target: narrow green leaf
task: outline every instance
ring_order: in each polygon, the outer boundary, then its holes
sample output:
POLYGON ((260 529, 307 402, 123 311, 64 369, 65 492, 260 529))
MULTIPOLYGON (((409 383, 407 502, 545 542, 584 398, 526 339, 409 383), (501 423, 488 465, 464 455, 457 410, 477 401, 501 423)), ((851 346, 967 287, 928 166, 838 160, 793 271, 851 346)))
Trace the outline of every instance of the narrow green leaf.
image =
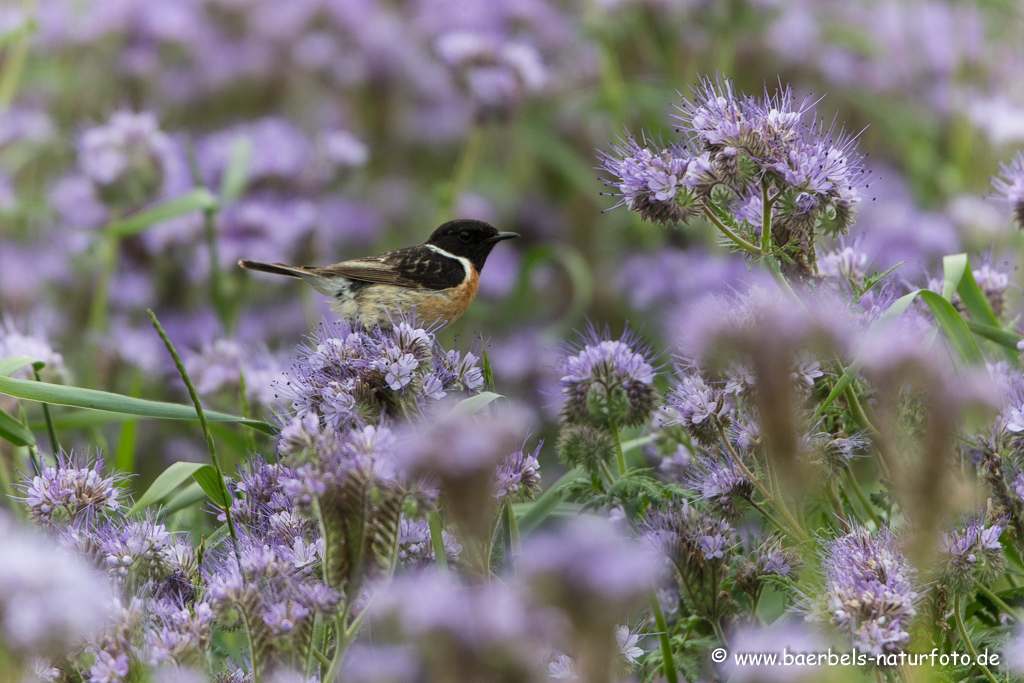
POLYGON ((36 443, 33 432, 21 422, 4 411, 0 410, 0 437, 17 446, 30 446, 36 443))
POLYGON ((566 494, 566 485, 586 476, 574 468, 567 472, 556 482, 551 486, 536 500, 526 509, 516 512, 521 533, 527 532, 539 526, 562 502, 566 494))
POLYGON ((942 297, 948 302, 952 303, 953 295, 957 292, 965 273, 969 271, 968 256, 964 253, 953 255, 948 255, 943 258, 943 265, 944 279, 942 297))
POLYGON ((248 136, 239 135, 232 142, 227 166, 220 187, 220 197, 225 204, 235 202, 244 191, 248 180, 250 165, 253 149, 253 142, 248 136))
POLYGON ((485 344, 481 343, 481 360, 483 368, 484 378, 484 386, 486 391, 493 392, 495 387, 493 374, 485 344))
POLYGON ((817 409, 811 419, 812 424, 840 395, 844 393, 847 388, 852 383, 860 369, 862 365, 859 361, 854 363, 846 369, 826 399, 817 409))
POLYGON ((165 510, 168 515, 178 512, 196 503, 207 499, 207 495, 203 488, 195 481, 193 481, 169 498, 166 503, 165 510))
POLYGON ((1021 335, 998 327, 983 324, 972 321, 967 321, 968 328, 977 335, 990 340, 1004 347, 1005 349, 1013 351, 1016 361, 1017 345, 1021 340, 1021 335))
POLYGON ((211 465, 207 464, 187 462, 174 462, 162 473, 157 478, 131 509, 129 514, 140 511, 153 504, 165 499, 182 484, 193 477, 196 473, 204 468, 213 469, 211 465))
POLYGON ((125 218, 112 223, 105 229, 108 235, 116 237, 127 237, 137 234, 158 223, 180 215, 194 211, 212 209, 219 206, 218 198, 204 188, 198 187, 182 195, 151 208, 136 213, 125 218))
POLYGON ((195 471, 192 475, 195 480, 214 504, 223 510, 229 507, 230 501, 225 499, 223 490, 217 470, 211 465, 204 465, 203 467, 195 471))
MULTIPOLYGON (((90 428, 103 425, 134 420, 136 416, 123 413, 118 413, 85 409, 74 409, 60 412, 54 416, 53 421, 54 427, 59 431, 90 428)), ((30 423, 30 428, 34 431, 43 431, 47 429, 45 421, 37 420, 30 423)))
POLYGON ((486 391, 471 397, 462 400, 452 409, 452 413, 460 413, 466 415, 474 415, 496 400, 507 398, 499 394, 486 391))
POLYGON ((929 290, 919 290, 918 294, 929 307, 940 326, 947 335, 963 360, 969 365, 984 365, 984 359, 966 322, 952 304, 941 296, 929 290))
POLYGON ((28 356, 18 355, 0 359, 0 377, 9 377, 23 368, 33 364, 37 370, 41 370, 45 366, 44 362, 28 356))
MULTIPOLYGON (((0 393, 17 398, 47 403, 129 414, 138 416, 165 419, 198 420, 195 407, 135 398, 96 390, 24 380, 8 377, 0 377, 0 393)), ((216 412, 206 412, 207 418, 214 421, 235 422, 271 434, 274 429, 265 422, 250 420, 227 414, 216 412)))

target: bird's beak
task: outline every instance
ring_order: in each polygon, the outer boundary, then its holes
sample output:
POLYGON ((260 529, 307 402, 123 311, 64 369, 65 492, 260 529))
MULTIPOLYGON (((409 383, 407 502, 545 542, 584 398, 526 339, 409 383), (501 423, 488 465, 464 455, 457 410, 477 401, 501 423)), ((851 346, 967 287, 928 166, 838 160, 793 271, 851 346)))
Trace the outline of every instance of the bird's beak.
POLYGON ((519 233, 509 232, 499 232, 498 234, 483 241, 488 244, 493 244, 501 241, 520 237, 519 233))

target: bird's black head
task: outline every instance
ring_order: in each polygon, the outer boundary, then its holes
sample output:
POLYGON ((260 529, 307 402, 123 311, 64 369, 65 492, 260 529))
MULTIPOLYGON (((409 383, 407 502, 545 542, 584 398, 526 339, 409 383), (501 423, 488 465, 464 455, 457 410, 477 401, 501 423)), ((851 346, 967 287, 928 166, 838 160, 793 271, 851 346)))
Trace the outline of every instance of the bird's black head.
POLYGON ((479 273, 494 245, 503 240, 520 237, 516 232, 500 232, 493 226, 483 221, 466 219, 459 219, 444 223, 433 232, 427 242, 453 255, 467 258, 479 273))

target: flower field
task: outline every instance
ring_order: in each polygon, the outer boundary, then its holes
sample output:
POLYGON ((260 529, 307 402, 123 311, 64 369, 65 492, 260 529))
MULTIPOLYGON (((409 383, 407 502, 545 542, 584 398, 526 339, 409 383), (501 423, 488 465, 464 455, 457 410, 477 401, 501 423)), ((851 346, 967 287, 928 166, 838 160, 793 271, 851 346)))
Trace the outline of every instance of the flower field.
MULTIPOLYGON (((1002 1, 828 0, 6 0, 0 8, 0 678, 13 683, 452 683, 778 681, 1024 681, 1024 384, 1020 263, 1024 249, 1024 4, 1002 1), (493 224, 483 261, 459 260, 480 285, 466 313, 448 323, 403 306, 381 325, 337 316, 328 297, 302 282, 241 268, 238 261, 321 266, 424 243, 437 227, 456 218, 493 224)), ((341 297, 374 291, 466 293, 440 281, 446 250, 428 243, 418 279, 330 281, 341 297)))

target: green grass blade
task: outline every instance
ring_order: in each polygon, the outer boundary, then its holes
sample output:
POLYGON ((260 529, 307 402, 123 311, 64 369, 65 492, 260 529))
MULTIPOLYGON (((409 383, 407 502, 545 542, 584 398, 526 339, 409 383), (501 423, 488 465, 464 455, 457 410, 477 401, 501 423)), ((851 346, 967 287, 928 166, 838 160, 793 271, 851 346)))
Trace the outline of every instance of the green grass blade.
POLYGON ((502 395, 492 392, 486 391, 463 400, 454 406, 451 413, 458 413, 466 415, 473 415, 479 412, 493 402, 500 399, 507 399, 502 395))
POLYGON ((251 159, 253 151, 253 143, 249 137, 241 135, 232 140, 227 167, 224 173, 219 191, 221 199, 225 204, 234 202, 240 197, 245 188, 248 181, 251 159))
POLYGON ((19 355, 0 359, 0 377, 9 377, 25 367, 33 365, 38 371, 45 367, 45 363, 29 356, 19 355))
POLYGON ((33 433, 26 425, 4 411, 0 410, 0 437, 16 446, 33 446, 36 442, 33 433))
POLYGON ((1017 345, 1022 339, 1021 335, 1001 328, 972 321, 967 321, 968 328, 977 335, 1001 345, 1004 349, 1013 351, 1015 361, 1018 350, 1017 345))
POLYGON ((175 462, 160 474, 130 510, 129 514, 138 512, 153 504, 157 503, 165 499, 180 486, 187 481, 193 478, 195 474, 204 468, 214 469, 210 464, 186 462, 175 462))
MULTIPOLYGON (((195 407, 136 398, 95 390, 77 387, 44 383, 7 377, 0 377, 0 393, 22 399, 61 405, 162 419, 197 420, 198 416, 195 407)), ((228 414, 208 411, 205 415, 209 421, 234 422, 271 434, 275 431, 269 424, 256 420, 249 420, 228 414)))
POLYGON ((944 277, 942 297, 952 304, 953 295, 957 292, 965 273, 970 272, 968 258, 965 253, 953 255, 948 255, 943 258, 943 269, 944 277))
POLYGON ((984 359, 965 320, 949 301, 938 294, 929 290, 919 290, 918 294, 929 307, 939 325, 946 334, 961 357, 969 365, 984 366, 984 359))
POLYGON ((212 209, 219 206, 219 199, 205 188, 197 188, 157 206, 136 213, 123 219, 111 223, 106 229, 107 235, 115 237, 126 237, 135 235, 158 223, 189 212, 212 209))

